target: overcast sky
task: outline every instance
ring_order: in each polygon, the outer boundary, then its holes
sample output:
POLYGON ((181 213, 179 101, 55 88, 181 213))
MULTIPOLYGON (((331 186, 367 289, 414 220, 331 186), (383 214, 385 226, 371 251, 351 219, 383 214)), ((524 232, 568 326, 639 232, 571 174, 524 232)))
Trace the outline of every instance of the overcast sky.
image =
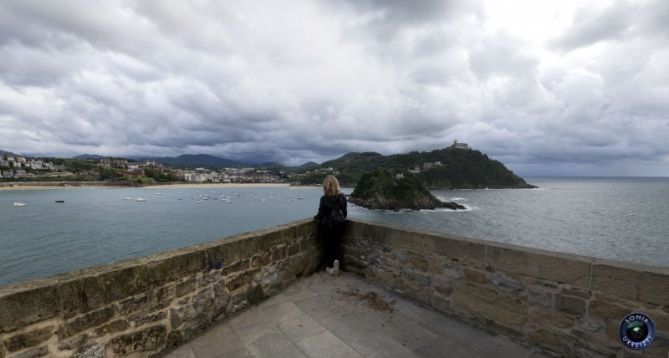
POLYGON ((174 156, 189 153, 206 153, 239 160, 274 160, 289 164, 330 159, 350 151, 376 151, 384 154, 441 148, 459 139, 499 160, 521 175, 669 175, 669 1, 498 1, 395 0, 303 1, 73 1, 5 0, 0 3, 0 149, 24 153, 174 156))

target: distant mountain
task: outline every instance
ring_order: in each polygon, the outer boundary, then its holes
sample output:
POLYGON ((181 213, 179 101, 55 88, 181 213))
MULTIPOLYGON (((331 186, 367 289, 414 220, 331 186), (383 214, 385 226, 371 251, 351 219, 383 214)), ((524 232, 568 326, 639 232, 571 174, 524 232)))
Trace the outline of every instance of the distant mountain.
POLYGON ((236 167, 252 166, 249 164, 205 154, 187 154, 176 157, 143 158, 140 159, 145 159, 154 160, 158 163, 173 167, 186 168, 204 167, 209 168, 236 167))
MULTIPOLYGON (((341 184, 345 186, 355 186, 363 174, 381 168, 403 171, 418 168, 420 172, 415 175, 429 187, 452 188, 523 188, 532 187, 498 161, 491 159, 480 151, 469 149, 459 149, 453 147, 425 152, 415 152, 385 156, 375 152, 349 153, 337 159, 325 162, 317 168, 332 168, 339 172, 337 176, 341 184)), ((321 183, 325 173, 307 175, 301 182, 305 184, 314 184, 321 183)))
POLYGON ((15 157, 16 156, 21 156, 18 154, 2 150, 0 150, 0 156, 11 156, 15 157))
POLYGON ((315 162, 311 161, 306 163, 305 163, 296 167, 293 167, 293 169, 297 169, 306 170, 318 167, 321 165, 315 162))
POLYGON ((83 160, 92 160, 96 161, 106 157, 98 155, 90 154, 83 154, 81 155, 75 156, 70 159, 83 160))

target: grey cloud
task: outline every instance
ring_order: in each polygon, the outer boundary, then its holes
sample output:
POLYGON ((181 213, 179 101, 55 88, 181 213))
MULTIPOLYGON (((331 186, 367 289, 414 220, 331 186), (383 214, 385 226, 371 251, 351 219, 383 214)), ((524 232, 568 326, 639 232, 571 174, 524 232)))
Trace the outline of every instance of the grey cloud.
POLYGON ((0 3, 0 149, 22 152, 93 153, 113 155, 175 155, 187 153, 207 153, 239 160, 272 160, 292 164, 312 160, 323 161, 351 151, 377 151, 385 154, 445 147, 455 139, 465 141, 514 167, 533 173, 557 167, 585 172, 609 165, 616 170, 630 170, 633 160, 661 165, 669 158, 667 103, 669 52, 665 51, 666 29, 660 20, 669 7, 659 0, 643 4, 620 2, 604 9, 586 8, 575 14, 574 24, 544 49, 537 49, 508 33, 487 28, 483 3, 378 1, 269 3, 159 2, 108 0, 94 3, 18 1, 0 3), (603 44, 599 54, 567 50, 584 48, 593 43, 603 44), (550 52, 550 62, 542 51, 550 52))

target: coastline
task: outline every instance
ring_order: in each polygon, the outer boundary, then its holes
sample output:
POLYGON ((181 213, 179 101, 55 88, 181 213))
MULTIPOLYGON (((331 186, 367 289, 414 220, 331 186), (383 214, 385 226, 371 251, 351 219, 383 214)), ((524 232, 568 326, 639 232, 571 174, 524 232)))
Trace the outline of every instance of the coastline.
POLYGON ((11 183, 0 183, 0 191, 19 190, 42 190, 63 189, 86 188, 115 189, 113 188, 135 188, 158 189, 186 189, 219 188, 251 188, 255 187, 284 188, 313 188, 317 186, 301 185, 293 185, 289 183, 173 183, 131 186, 131 185, 109 183, 105 182, 15 182, 11 183))

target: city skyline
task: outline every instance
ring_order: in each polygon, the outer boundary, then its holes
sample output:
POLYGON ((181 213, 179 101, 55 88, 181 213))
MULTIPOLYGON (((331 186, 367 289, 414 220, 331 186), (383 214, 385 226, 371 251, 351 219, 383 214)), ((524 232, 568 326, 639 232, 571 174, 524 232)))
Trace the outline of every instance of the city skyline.
POLYGON ((462 3, 439 1, 412 3, 389 1, 242 3, 153 3, 109 0, 96 3, 68 1, 51 4, 34 1, 5 1, 0 9, 0 150, 39 155, 172 156, 201 153, 241 161, 274 161, 289 165, 330 160, 349 152, 374 151, 385 155, 448 147, 455 138, 495 158, 520 175, 669 176, 669 104, 666 100, 669 96, 669 27, 662 21, 669 16, 669 4, 661 1, 606 1, 582 2, 482 1, 462 3))

